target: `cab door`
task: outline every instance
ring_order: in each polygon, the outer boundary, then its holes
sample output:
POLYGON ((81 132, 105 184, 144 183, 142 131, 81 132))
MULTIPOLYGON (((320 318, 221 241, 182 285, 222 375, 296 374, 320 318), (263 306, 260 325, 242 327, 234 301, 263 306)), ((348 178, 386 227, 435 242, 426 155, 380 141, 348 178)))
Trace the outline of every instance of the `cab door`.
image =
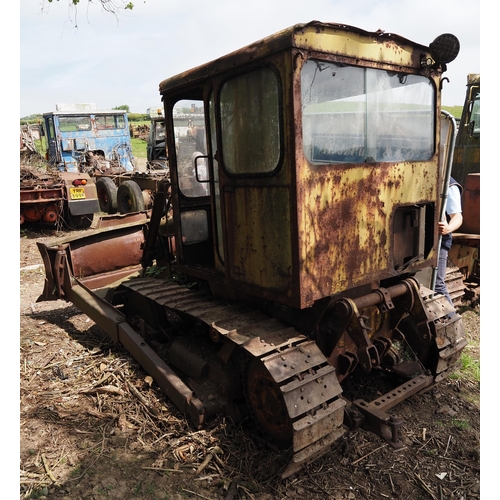
POLYGON ((203 99, 177 100, 173 108, 173 131, 175 139, 175 155, 170 155, 170 168, 176 169, 172 174, 172 180, 176 185, 173 190, 179 228, 177 232, 176 247, 179 265, 211 273, 223 270, 223 256, 219 190, 218 181, 217 162, 213 159, 215 147, 215 125, 213 121, 213 104, 210 98, 206 106, 203 99))
POLYGON ((58 148, 58 143, 56 139, 55 129, 54 122, 54 116, 50 115, 45 117, 45 122, 46 136, 48 151, 48 161, 53 164, 61 163, 61 154, 58 148))

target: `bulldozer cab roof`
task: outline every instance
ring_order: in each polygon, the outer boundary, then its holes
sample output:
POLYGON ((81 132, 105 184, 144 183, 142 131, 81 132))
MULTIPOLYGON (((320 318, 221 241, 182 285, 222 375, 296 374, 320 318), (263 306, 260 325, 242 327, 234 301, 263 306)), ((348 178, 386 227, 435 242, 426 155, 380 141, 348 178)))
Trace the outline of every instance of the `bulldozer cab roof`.
MULTIPOLYGON (((312 21, 305 24, 297 24, 205 64, 199 66, 162 81, 159 86, 160 94, 173 91, 182 86, 198 83, 223 72, 240 67, 287 49, 309 49, 321 52, 325 50, 321 45, 322 41, 313 35, 339 36, 368 38, 386 46, 393 44, 398 46, 400 55, 406 52, 407 56, 401 55, 401 63, 408 65, 416 53, 419 61, 413 61, 414 65, 419 65, 422 52, 429 52, 429 48, 395 34, 387 33, 381 30, 370 32, 349 25, 312 21)), ((381 50, 371 51, 372 60, 376 62, 383 62, 385 52, 381 50)), ((339 55, 347 55, 343 45, 338 45, 337 51, 339 55)), ((327 51, 331 54, 331 46, 327 51)), ((370 61, 370 55, 366 58, 370 61)))

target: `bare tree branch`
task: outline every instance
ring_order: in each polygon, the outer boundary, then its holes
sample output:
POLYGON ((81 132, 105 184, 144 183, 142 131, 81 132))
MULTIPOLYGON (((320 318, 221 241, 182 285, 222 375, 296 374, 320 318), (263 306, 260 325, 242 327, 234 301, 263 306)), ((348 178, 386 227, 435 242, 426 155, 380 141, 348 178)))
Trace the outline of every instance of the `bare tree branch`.
MULTIPOLYGON (((134 4, 126 0, 87 0, 87 4, 101 4, 102 10, 113 15, 117 18, 121 11, 130 10, 134 9, 134 4)), ((48 8, 48 5, 56 1, 68 4, 69 16, 76 28, 78 27, 77 18, 78 10, 80 6, 81 0, 41 0, 41 10, 45 12, 48 8)))

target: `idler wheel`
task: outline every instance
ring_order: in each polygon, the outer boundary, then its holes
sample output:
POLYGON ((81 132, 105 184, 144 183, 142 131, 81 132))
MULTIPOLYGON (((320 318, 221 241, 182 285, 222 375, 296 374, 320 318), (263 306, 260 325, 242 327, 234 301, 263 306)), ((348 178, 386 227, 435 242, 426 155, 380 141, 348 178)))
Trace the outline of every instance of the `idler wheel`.
POLYGON ((283 444, 287 444, 291 442, 293 433, 292 423, 284 400, 279 387, 261 361, 253 358, 248 367, 246 381, 246 387, 249 409, 261 431, 270 438, 283 444))

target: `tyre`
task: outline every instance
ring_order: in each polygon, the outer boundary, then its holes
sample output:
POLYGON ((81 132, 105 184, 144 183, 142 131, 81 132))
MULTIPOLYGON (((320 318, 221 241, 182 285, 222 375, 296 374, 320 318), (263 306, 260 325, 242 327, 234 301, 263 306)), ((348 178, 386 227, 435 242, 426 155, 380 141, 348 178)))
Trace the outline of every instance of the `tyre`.
POLYGON ((145 205, 141 189, 135 181, 127 180, 120 184, 118 188, 117 195, 118 211, 121 213, 130 213, 145 210, 145 205))
POLYGON ((101 211, 105 213, 112 214, 116 213, 118 209, 117 194, 117 188, 115 184, 111 178, 105 177, 99 177, 96 182, 97 194, 101 211))

